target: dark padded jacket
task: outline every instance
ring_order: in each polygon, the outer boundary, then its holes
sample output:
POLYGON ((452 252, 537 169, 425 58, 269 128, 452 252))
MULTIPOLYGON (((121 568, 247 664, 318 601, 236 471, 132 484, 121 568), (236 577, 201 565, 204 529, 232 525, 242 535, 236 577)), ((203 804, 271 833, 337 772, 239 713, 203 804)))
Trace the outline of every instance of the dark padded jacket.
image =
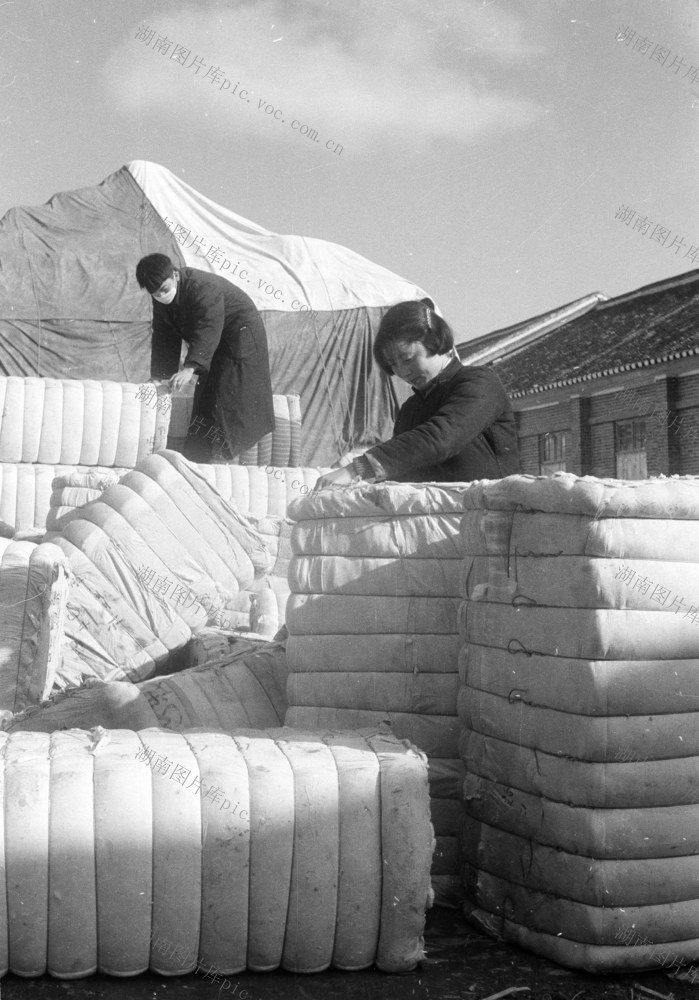
POLYGON ((251 447, 263 436, 275 428, 266 330, 258 310, 250 297, 242 290, 223 277, 193 268, 181 268, 176 297, 169 306, 153 301, 153 331, 151 373, 152 378, 168 377, 177 372, 182 340, 189 344, 184 366, 194 368, 200 377, 194 418, 200 415, 215 422, 225 433, 231 454, 236 454, 251 447))
POLYGON ((367 454, 379 461, 389 480, 412 482, 467 481, 501 478, 520 471, 515 419, 506 393, 497 375, 488 368, 463 365, 455 358, 423 389, 413 389, 413 394, 399 410, 392 439, 370 449, 367 454))

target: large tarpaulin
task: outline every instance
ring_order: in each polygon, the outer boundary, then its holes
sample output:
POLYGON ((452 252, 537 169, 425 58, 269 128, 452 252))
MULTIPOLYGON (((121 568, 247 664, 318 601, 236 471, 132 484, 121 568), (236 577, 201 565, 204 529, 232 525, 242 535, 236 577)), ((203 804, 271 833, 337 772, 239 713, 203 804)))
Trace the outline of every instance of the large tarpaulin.
POLYGON ((219 273, 246 290, 261 311, 269 337, 273 392, 301 394, 303 415, 303 465, 328 465, 346 449, 367 446, 390 435, 397 400, 395 387, 375 366, 370 349, 382 315, 393 303, 426 295, 420 288, 341 246, 317 239, 274 234, 209 200, 164 168, 145 161, 133 161, 96 186, 58 194, 41 207, 11 209, 0 221, 0 374, 140 382, 149 376, 151 300, 135 283, 135 264, 142 255, 157 251, 167 253, 180 264, 219 273))

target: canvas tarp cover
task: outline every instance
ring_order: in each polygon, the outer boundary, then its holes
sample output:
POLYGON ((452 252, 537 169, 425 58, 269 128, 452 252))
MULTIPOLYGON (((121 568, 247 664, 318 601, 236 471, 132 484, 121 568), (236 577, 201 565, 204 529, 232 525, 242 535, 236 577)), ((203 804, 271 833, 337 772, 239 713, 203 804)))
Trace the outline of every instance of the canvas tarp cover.
POLYGON ((269 337, 273 391, 278 394, 297 393, 301 395, 304 426, 302 465, 329 465, 343 451, 390 437, 396 404, 395 388, 373 363, 371 346, 383 312, 398 301, 425 297, 421 289, 340 245, 313 238, 277 235, 212 202, 159 165, 135 160, 93 187, 57 194, 41 207, 11 209, 0 221, 0 374, 136 382, 149 378, 151 301, 134 280, 135 265, 141 256, 153 252, 165 252, 179 263, 222 275, 246 290, 261 311, 269 337))

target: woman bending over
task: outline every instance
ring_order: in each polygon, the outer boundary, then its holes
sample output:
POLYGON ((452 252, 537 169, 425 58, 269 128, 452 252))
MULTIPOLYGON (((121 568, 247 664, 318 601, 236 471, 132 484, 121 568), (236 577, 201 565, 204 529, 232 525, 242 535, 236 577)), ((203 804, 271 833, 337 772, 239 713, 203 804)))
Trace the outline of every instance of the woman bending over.
POLYGON ((389 309, 382 319, 373 349, 375 361, 390 376, 394 375, 412 386, 413 394, 399 410, 391 439, 373 447, 346 466, 328 473, 318 481, 316 488, 350 484, 358 479, 376 482, 387 480, 411 482, 466 482, 481 479, 497 479, 520 471, 515 419, 507 396, 498 376, 488 367, 462 365, 454 353, 454 338, 451 328, 435 311, 431 300, 401 302, 389 309))

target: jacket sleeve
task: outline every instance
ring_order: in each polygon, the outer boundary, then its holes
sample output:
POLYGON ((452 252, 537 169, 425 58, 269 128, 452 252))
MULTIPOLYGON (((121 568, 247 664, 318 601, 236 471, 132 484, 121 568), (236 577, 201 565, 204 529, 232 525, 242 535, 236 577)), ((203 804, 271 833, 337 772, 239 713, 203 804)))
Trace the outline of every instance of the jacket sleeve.
MULTIPOLYGON (((432 416, 414 428, 397 433, 391 440, 371 448, 367 453, 368 457, 376 459, 384 470, 388 479, 407 474, 412 470, 441 463, 457 454, 471 441, 490 426, 502 412, 507 400, 502 388, 488 371, 472 372, 465 378, 456 379, 447 396, 432 416)), ((396 430, 401 427, 401 414, 399 413, 396 430)))
POLYGON ((220 342, 224 327, 225 317, 225 306, 223 292, 209 287, 200 287, 194 292, 190 308, 190 325, 186 332, 189 348, 183 366, 194 368, 198 371, 208 371, 213 356, 220 342))
POLYGON ((150 375, 151 379, 167 379, 178 371, 180 358, 182 339, 175 334, 161 316, 154 309, 152 324, 151 358, 150 375))

